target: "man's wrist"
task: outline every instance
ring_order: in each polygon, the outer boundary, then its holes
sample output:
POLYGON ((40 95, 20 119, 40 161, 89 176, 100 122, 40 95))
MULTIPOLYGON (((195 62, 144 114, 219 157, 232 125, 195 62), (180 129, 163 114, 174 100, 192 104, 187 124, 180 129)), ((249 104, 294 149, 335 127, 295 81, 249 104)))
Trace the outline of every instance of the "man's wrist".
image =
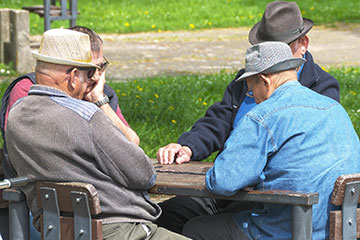
POLYGON ((96 106, 100 107, 105 104, 108 103, 109 103, 110 100, 109 100, 108 96, 104 94, 104 97, 95 102, 94 101, 95 105, 98 105, 96 106))

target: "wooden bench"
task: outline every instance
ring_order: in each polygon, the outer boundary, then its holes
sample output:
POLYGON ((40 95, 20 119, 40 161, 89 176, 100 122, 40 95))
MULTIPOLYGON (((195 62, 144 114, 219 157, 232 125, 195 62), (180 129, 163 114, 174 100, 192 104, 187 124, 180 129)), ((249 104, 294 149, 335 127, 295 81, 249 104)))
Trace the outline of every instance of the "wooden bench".
POLYGON ((337 206, 341 206, 342 209, 337 211, 330 211, 330 233, 329 240, 340 240, 355 239, 360 238, 360 209, 358 208, 360 187, 360 173, 358 174, 342 175, 336 180, 332 194, 331 203, 337 206))
POLYGON ((77 10, 77 0, 69 0, 69 8, 67 8, 67 0, 59 0, 60 4, 60 6, 56 5, 57 0, 45 0, 43 1, 43 5, 29 6, 24 6, 23 9, 36 14, 44 18, 44 31, 51 29, 51 22, 58 20, 69 20, 70 22, 70 26, 73 27, 76 25, 76 20, 79 13, 77 10))
POLYGON ((89 240, 93 239, 100 240, 102 239, 102 220, 94 218, 101 213, 100 202, 95 188, 90 184, 75 182, 38 182, 36 186, 38 205, 43 211, 41 218, 41 229, 42 239, 49 240, 63 239, 69 240, 74 239, 89 240))

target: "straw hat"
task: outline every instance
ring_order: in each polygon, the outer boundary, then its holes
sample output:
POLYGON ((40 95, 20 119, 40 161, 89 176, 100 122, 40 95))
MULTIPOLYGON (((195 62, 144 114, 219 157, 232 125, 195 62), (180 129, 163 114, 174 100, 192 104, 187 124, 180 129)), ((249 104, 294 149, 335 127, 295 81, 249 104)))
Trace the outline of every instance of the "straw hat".
POLYGON ((264 74, 278 72, 286 70, 293 69, 300 67, 306 60, 302 58, 297 58, 293 57, 290 47, 286 44, 282 42, 265 42, 253 46, 247 49, 245 59, 245 73, 239 77, 236 81, 240 81, 257 74, 264 73, 264 74))
POLYGON ((263 15, 262 20, 253 26, 249 33, 249 42, 252 44, 256 44, 261 42, 270 41, 279 41, 284 42, 288 44, 299 38, 303 36, 308 32, 309 32, 313 25, 313 21, 302 17, 301 12, 297 4, 293 2, 275 1, 269 3, 266 7, 265 11, 263 15))
POLYGON ((94 67, 98 68, 98 66, 91 63, 92 59, 89 36, 86 34, 66 29, 52 29, 47 31, 43 34, 39 50, 37 51, 33 51, 32 54, 35 59, 45 62, 57 64, 62 65, 68 65, 80 67, 94 67))

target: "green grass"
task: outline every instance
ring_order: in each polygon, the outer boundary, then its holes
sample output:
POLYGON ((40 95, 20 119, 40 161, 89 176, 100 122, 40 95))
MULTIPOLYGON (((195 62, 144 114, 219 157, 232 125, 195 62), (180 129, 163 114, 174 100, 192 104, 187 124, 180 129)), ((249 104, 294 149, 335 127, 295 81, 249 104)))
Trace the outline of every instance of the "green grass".
MULTIPOLYGON (((268 0, 179 0, 175 1, 167 0, 96 0, 92 1, 84 0, 78 0, 78 9, 80 13, 77 24, 89 27, 100 33, 122 33, 151 31, 184 30, 246 26, 249 27, 260 20, 268 0)), ((340 0, 296 0, 301 9, 304 17, 312 19, 318 25, 332 25, 337 22, 356 23, 360 23, 360 5, 358 0, 347 0, 346 4, 340 0)), ((4 0, 0 2, 0 8, 12 8, 21 9, 22 6, 41 5, 43 0, 4 0)), ((30 30, 31 34, 40 34, 43 30, 43 19, 34 14, 30 14, 30 30)), ((55 21, 51 27, 68 27, 68 21, 55 21)))
MULTIPOLYGON (((157 149, 171 142, 176 142, 178 138, 184 131, 188 131, 196 120, 203 116, 210 105, 217 101, 221 100, 225 89, 228 84, 234 77, 234 73, 220 72, 222 73, 211 75, 164 76, 136 80, 128 82, 110 82, 109 85, 114 88, 119 98, 119 102, 122 112, 131 126, 138 134, 141 140, 141 146, 149 156, 155 158, 157 149)), ((339 80, 341 88, 341 103, 347 111, 359 136, 360 136, 360 80, 360 68, 332 68, 329 72, 339 80)), ((0 83, 0 98, 9 83, 9 82, 0 83)), ((208 160, 214 159, 214 154, 208 160)))

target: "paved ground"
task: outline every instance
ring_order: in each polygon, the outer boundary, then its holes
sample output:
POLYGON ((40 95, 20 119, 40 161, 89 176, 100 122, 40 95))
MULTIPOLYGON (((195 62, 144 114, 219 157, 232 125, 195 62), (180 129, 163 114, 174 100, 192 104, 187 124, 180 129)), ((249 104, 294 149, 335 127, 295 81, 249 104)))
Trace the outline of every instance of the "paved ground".
MULTIPOLYGON (((185 31, 154 33, 114 34, 100 34, 104 41, 104 53, 111 63, 107 73, 107 78, 115 80, 126 80, 135 78, 167 74, 196 73, 213 73, 222 70, 234 71, 244 67, 244 56, 246 48, 250 46, 247 39, 249 28, 229 28, 227 29, 217 29, 193 31, 185 31)), ((313 55, 317 63, 324 67, 348 65, 349 66, 360 66, 360 58, 359 54, 360 44, 360 25, 347 25, 336 29, 332 29, 321 27, 315 27, 309 32, 310 42, 309 49, 313 55)), ((40 40, 40 36, 36 36, 31 39, 35 47, 40 40)))

